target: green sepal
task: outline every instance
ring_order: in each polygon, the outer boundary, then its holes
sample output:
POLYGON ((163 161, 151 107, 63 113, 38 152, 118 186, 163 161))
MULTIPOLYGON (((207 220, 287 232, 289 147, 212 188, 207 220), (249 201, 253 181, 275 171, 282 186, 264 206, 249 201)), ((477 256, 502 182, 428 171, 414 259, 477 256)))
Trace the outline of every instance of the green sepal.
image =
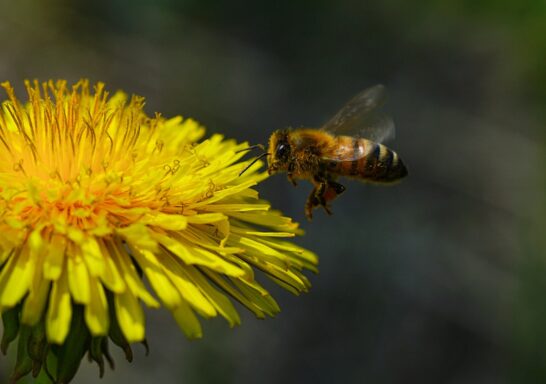
POLYGON ((108 362, 111 370, 114 370, 115 368, 115 363, 109 351, 109 347, 108 338, 105 338, 105 344, 104 342, 102 351, 104 355, 104 356, 108 362))
POLYGON ((75 305, 71 323, 70 330, 65 340, 64 344, 55 348, 56 354, 58 359, 57 364, 57 384, 65 384, 70 382, 75 375, 80 365, 81 361, 89 347, 91 337, 84 320, 83 307, 75 305))
POLYGON ((43 321, 42 321, 32 328, 31 335, 29 339, 27 348, 29 357, 33 360, 33 366, 32 373, 33 377, 37 377, 45 361, 47 356, 48 346, 45 329, 45 325, 43 321))
POLYGON ((104 366, 103 349, 103 345, 108 342, 106 337, 93 337, 90 344, 89 349, 89 355, 90 359, 94 361, 98 364, 99 368, 99 376, 101 379, 104 375, 104 366))
POLYGON ((31 336, 31 331, 30 327, 24 325, 20 327, 18 344, 17 351, 17 358, 14 370, 11 376, 12 382, 15 382, 21 378, 25 376, 32 371, 33 362, 28 353, 28 349, 27 348, 29 340, 31 336))
POLYGON ((16 339, 19 329, 20 325, 19 320, 20 306, 15 306, 2 313, 2 319, 4 331, 2 337, 0 348, 3 354, 6 355, 9 344, 16 339))

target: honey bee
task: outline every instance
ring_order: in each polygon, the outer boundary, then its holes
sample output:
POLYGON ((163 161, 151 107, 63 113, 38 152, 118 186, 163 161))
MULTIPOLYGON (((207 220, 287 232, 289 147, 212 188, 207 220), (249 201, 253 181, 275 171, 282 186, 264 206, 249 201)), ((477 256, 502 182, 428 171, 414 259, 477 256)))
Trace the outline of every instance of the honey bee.
POLYGON ((267 152, 254 160, 267 156, 268 170, 269 175, 286 171, 289 181, 296 185, 298 179, 310 180, 314 187, 307 200, 305 207, 305 214, 311 221, 313 210, 321 205, 328 214, 332 213, 330 206, 331 202, 347 189, 336 181, 339 176, 343 176, 373 183, 384 184, 391 184, 406 176, 408 172, 398 154, 381 143, 385 140, 394 137, 395 128, 391 118, 378 110, 385 102, 385 86, 376 85, 361 92, 354 97, 332 118, 320 128, 279 129, 270 136, 267 152))

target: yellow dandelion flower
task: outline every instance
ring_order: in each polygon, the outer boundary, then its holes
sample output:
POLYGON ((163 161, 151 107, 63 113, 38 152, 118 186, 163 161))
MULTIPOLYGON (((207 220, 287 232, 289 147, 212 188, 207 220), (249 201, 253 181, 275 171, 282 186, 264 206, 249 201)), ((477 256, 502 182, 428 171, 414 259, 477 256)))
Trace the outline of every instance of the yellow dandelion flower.
POLYGON ((18 336, 18 358, 13 378, 46 373, 56 382, 70 382, 85 352, 98 363, 102 373, 109 340, 122 347, 131 359, 130 343, 145 341, 145 316, 141 303, 153 308, 165 305, 187 337, 201 337, 202 331, 197 315, 208 318, 222 315, 232 327, 241 321, 231 299, 236 300, 260 318, 279 312, 278 304, 256 280, 255 271, 259 270, 283 287, 296 294, 309 289, 309 282, 301 270, 315 271, 317 260, 314 254, 284 239, 299 233, 298 225, 269 206, 252 187, 267 177, 256 163, 239 178, 239 173, 249 162, 239 162, 246 146, 216 135, 201 141, 205 130, 192 119, 149 117, 143 112, 144 99, 119 92, 110 97, 99 82, 92 92, 86 79, 70 87, 65 81, 25 84, 30 101, 22 105, 9 83, 1 84, 9 96, 0 109, 0 302, 4 331, 1 347, 4 353, 11 342, 18 336), (55 359, 56 368, 49 366, 48 359, 55 359))

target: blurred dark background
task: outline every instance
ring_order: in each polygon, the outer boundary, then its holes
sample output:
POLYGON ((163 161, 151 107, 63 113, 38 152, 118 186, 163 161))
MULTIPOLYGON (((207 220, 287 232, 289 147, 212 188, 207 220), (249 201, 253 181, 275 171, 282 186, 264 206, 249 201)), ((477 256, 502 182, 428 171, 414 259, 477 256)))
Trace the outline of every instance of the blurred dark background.
MULTIPOLYGON (((283 176, 272 177, 258 187, 263 197, 300 222, 307 234, 296 241, 320 254, 320 275, 312 276, 313 290, 299 299, 265 281, 283 310, 277 318, 260 321, 243 311, 243 325, 231 331, 222 320, 204 321, 204 340, 186 341, 167 311, 148 312, 149 358, 138 345, 131 365, 116 350, 117 370, 107 373, 102 383, 529 383, 546 382, 546 306, 545 209, 546 3, 542 1, 359 1, 355 0, 263 2, 243 1, 51 1, 25 0, 3 3, 0 18, 0 80, 10 80, 22 94, 23 78, 65 78, 72 82, 82 77, 105 82, 110 90, 120 89, 147 97, 147 112, 193 117, 213 131, 250 143, 265 143, 272 130, 288 126, 320 126, 358 91, 381 82, 389 88, 389 100, 385 108, 397 123, 397 138, 388 144, 400 154, 409 168, 409 177, 396 187, 376 187, 351 181, 345 194, 334 204, 331 218, 318 210, 312 223, 305 220, 302 207, 311 187, 304 182, 294 189, 283 176)), ((75 383, 97 383, 98 368, 84 362, 75 383)), ((11 357, 0 357, 0 382, 5 382, 11 357)))

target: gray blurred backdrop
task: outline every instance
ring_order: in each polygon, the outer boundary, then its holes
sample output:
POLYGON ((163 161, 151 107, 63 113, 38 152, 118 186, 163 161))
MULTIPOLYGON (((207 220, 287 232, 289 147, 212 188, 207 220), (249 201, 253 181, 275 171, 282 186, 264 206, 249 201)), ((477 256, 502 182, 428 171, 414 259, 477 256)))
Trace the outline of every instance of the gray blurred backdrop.
MULTIPOLYGON (((307 234, 297 241, 320 255, 320 275, 311 276, 312 292, 297 298, 264 280, 283 310, 276 318, 262 321, 243 311, 243 325, 231 331, 223 320, 204 321, 204 340, 186 341, 167 311, 148 311, 149 357, 137 344, 132 365, 115 350, 116 371, 107 371, 102 383, 530 383, 546 381, 546 288, 544 252, 545 182, 546 6, 540 1, 359 1, 355 0, 263 2, 255 1, 49 1, 3 2, 0 15, 0 80, 10 80, 22 94, 23 78, 65 78, 72 82, 81 77, 106 82, 109 90, 121 89, 147 97, 146 112, 193 117, 213 131, 250 143, 265 143, 271 131, 282 127, 320 126, 353 95, 368 86, 383 82, 390 92, 386 110, 397 123, 397 139, 390 143, 408 165, 409 177, 396 187, 378 187, 346 181, 347 192, 333 204, 334 215, 330 217, 318 210, 312 223, 305 220, 302 209, 311 186, 305 183, 293 188, 282 175, 271 178, 259 186, 261 195, 301 223, 307 234)), ((97 383, 98 368, 84 361, 74 383, 97 383)), ((9 358, 0 356, 0 382, 6 381, 9 358)))

